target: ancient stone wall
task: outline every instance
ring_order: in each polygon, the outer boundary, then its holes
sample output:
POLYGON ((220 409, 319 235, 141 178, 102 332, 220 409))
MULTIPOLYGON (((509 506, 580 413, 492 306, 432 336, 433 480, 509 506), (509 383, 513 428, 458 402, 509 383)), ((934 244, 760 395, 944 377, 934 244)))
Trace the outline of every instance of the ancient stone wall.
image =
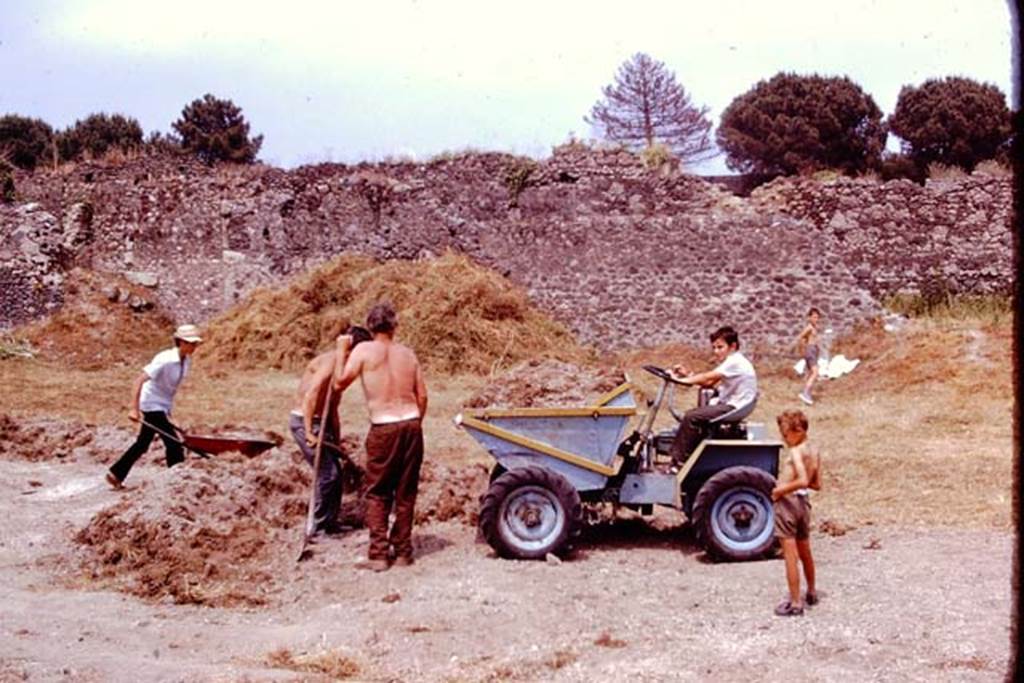
POLYGON ((428 258, 448 248, 464 252, 527 288, 532 298, 587 340, 609 348, 677 341, 704 343, 708 330, 724 323, 734 324, 748 344, 789 344, 810 304, 820 306, 837 332, 879 311, 879 298, 892 290, 916 288, 924 278, 942 276, 957 291, 1007 291, 1012 281, 1009 179, 972 177, 954 185, 921 187, 904 182, 776 180, 743 199, 670 167, 649 170, 631 153, 567 145, 542 162, 498 154, 469 154, 424 164, 324 164, 288 171, 262 166, 219 166, 211 169, 190 161, 145 158, 117 165, 92 163, 16 177, 18 202, 0 209, 0 324, 8 325, 41 315, 60 302, 61 273, 73 265, 123 272, 153 288, 154 297, 180 320, 203 320, 228 306, 256 286, 274 283, 341 252, 355 251, 381 258, 428 258))

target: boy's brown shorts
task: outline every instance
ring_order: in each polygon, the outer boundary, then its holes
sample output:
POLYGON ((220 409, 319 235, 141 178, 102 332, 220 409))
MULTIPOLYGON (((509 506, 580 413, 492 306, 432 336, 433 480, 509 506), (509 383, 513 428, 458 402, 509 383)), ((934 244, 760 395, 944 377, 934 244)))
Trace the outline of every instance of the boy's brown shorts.
POLYGON ((810 505, 809 498, 804 495, 790 494, 774 502, 774 521, 775 535, 781 539, 788 539, 805 540, 809 538, 810 526, 810 505))

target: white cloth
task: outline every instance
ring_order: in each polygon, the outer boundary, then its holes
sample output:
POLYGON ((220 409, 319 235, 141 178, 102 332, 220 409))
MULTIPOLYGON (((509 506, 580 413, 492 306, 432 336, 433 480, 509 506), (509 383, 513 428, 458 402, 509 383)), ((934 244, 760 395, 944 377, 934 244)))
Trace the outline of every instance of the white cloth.
POLYGON ((171 348, 158 353, 142 371, 148 376, 142 387, 139 404, 140 410, 144 412, 151 411, 162 411, 170 413, 175 392, 187 374, 192 359, 186 357, 183 363, 177 348, 171 348))
POLYGON ((756 374, 753 365, 738 351, 729 354, 726 358, 714 371, 722 374, 723 378, 717 386, 718 392, 718 403, 741 407, 755 400, 758 389, 756 374))
MULTIPOLYGON (((850 372, 860 364, 860 359, 848 359, 842 354, 838 354, 831 358, 819 358, 818 366, 819 377, 826 379, 834 379, 850 372)), ((803 375, 806 371, 806 363, 804 359, 800 359, 793 367, 794 371, 799 375, 803 375)))

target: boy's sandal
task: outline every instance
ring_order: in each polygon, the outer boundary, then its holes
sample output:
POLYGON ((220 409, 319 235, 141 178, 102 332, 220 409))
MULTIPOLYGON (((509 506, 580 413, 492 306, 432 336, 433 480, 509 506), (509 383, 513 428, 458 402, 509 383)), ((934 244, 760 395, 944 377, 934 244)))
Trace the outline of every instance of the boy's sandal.
POLYGON ((802 606, 793 606, 790 600, 784 600, 774 610, 775 615, 780 616, 803 616, 804 611, 802 606))
POLYGON ((819 601, 818 594, 814 591, 808 591, 805 595, 805 601, 806 605, 811 606, 816 605, 819 601))

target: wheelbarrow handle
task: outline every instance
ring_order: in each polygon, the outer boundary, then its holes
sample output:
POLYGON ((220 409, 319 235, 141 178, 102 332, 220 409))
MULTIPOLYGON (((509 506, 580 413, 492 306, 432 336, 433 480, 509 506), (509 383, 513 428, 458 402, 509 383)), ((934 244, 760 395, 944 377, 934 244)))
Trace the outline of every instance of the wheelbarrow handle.
MULTIPOLYGON (((211 456, 207 452, 190 445, 182 439, 170 434, 141 418, 130 418, 149 428, 164 437, 181 445, 188 450, 203 458, 209 459, 211 456)), ((180 428, 176 427, 175 425, 171 424, 173 428, 181 432, 180 428)))

